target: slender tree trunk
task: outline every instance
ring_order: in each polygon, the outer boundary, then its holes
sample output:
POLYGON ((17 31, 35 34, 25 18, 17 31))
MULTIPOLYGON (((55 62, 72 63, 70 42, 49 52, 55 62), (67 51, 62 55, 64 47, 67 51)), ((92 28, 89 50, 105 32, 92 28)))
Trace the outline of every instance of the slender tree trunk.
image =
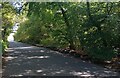
POLYGON ((68 20, 66 14, 66 12, 61 5, 59 5, 60 9, 62 12, 63 17, 66 25, 67 27, 67 33, 69 34, 67 34, 69 38, 68 40, 69 44, 69 48, 71 49, 75 49, 74 45, 74 41, 72 36, 73 36, 71 32, 71 28, 68 20))
POLYGON ((87 0, 86 4, 87 6, 87 11, 88 17, 91 21, 92 19, 90 9, 90 3, 87 1, 89 0, 87 0))

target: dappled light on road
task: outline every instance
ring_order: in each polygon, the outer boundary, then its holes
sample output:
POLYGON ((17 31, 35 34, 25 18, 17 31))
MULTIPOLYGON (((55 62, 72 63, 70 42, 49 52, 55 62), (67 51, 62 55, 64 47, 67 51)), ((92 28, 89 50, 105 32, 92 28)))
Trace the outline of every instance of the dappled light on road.
POLYGON ((95 75, 91 75, 89 70, 89 72, 77 72, 74 71, 70 73, 76 76, 80 76, 85 77, 93 76, 95 75))
POLYGON ((11 48, 10 48, 4 51, 10 52, 13 52, 15 50, 11 48))
POLYGON ((36 72, 40 73, 41 72, 44 70, 36 70, 36 72))
POLYGON ((38 58, 42 59, 49 58, 49 56, 35 56, 31 57, 26 57, 29 59, 33 59, 38 58))
POLYGON ((31 49, 35 47, 31 46, 28 46, 30 47, 17 47, 13 49, 31 49))
POLYGON ((13 57, 9 56, 5 58, 7 60, 5 61, 16 59, 18 57, 13 57))
POLYGON ((10 44, 10 48, 6 49, 8 56, 5 58, 9 60, 6 63, 6 67, 4 67, 3 75, 6 76, 38 76, 38 77, 41 76, 76 76, 85 77, 102 76, 113 76, 117 75, 117 73, 107 69, 101 67, 87 62, 77 58, 71 57, 73 56, 65 55, 56 51, 54 51, 41 47, 37 47, 26 44, 15 42, 11 42, 10 44))

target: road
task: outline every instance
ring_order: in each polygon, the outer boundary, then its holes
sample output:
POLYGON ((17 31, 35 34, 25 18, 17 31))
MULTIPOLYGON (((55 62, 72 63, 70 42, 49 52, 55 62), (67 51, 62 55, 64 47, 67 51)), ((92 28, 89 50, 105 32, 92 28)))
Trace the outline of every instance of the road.
POLYGON ((6 60, 3 72, 3 78, 14 77, 18 77, 33 78, 33 76, 40 78, 42 76, 52 76, 67 77, 74 77, 72 76, 79 77, 110 77, 114 77, 112 76, 118 77, 119 74, 110 70, 104 68, 96 65, 94 64, 89 63, 77 58, 75 58, 71 56, 63 54, 59 52, 50 50, 46 48, 33 46, 28 44, 17 42, 10 42, 9 48, 7 49, 8 57, 6 57, 6 60))

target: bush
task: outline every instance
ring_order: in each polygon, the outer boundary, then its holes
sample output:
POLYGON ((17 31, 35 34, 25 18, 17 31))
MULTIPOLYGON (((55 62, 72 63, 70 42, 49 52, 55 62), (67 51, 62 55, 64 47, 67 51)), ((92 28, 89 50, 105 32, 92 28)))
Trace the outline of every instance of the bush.
POLYGON ((105 47, 99 47, 101 48, 97 47, 90 47, 92 48, 88 48, 88 53, 91 58, 92 56, 92 59, 98 59, 102 61, 109 60, 111 60, 115 55, 115 51, 112 49, 105 47))
POLYGON ((2 40, 0 45, 0 49, 2 52, 2 56, 5 52, 5 50, 8 46, 8 42, 6 40, 6 42, 2 40))

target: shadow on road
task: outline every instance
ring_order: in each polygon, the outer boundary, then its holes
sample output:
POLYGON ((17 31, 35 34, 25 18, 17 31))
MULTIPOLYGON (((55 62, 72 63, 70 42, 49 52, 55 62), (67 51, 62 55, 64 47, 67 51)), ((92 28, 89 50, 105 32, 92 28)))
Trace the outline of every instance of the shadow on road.
POLYGON ((26 44, 21 43, 17 42, 11 42, 10 44, 10 48, 9 48, 6 50, 8 55, 9 56, 5 57, 5 63, 6 63, 4 67, 2 68, 4 69, 3 74, 4 77, 10 76, 17 77, 21 77, 21 76, 25 78, 26 77, 30 77, 32 78, 34 75, 34 77, 47 76, 61 76, 65 77, 66 76, 70 77, 74 76, 87 77, 107 77, 112 76, 110 77, 117 76, 118 76, 118 73, 112 71, 101 67, 75 58, 73 57, 62 54, 56 51, 49 50, 45 48, 41 47, 37 47, 26 44))

